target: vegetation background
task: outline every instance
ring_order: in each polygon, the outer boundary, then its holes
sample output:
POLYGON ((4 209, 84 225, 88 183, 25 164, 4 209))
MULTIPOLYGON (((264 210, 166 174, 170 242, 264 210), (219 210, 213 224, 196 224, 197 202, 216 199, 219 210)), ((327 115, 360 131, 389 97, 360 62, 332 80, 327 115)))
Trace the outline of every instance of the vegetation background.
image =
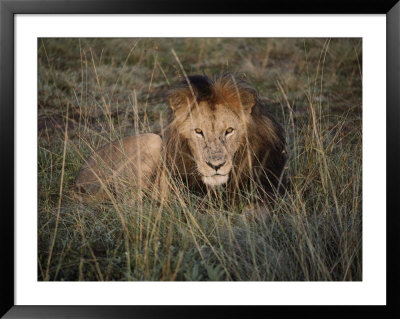
POLYGON ((187 38, 97 39, 59 38, 38 40, 38 280, 64 281, 99 280, 142 280, 151 281, 170 280, 319 281, 362 280, 362 39, 317 39, 187 38), (158 130, 165 122, 168 109, 166 97, 169 88, 181 80, 183 75, 180 62, 187 74, 217 74, 229 71, 244 74, 249 82, 256 87, 268 108, 283 126, 287 134, 287 152, 289 156, 287 175, 292 186, 290 192, 276 201, 274 208, 258 214, 245 214, 243 207, 225 206, 217 201, 204 204, 204 200, 187 193, 176 194, 164 205, 147 198, 134 202, 128 200, 116 203, 96 203, 85 205, 72 200, 70 194, 75 176, 84 160, 94 150, 119 137, 158 130))

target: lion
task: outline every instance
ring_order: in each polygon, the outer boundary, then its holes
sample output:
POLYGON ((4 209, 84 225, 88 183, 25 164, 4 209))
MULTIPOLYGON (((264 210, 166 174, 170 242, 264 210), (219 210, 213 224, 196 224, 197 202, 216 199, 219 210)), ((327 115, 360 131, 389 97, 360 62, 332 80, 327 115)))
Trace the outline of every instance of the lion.
POLYGON ((223 187, 229 192, 236 192, 255 184, 258 193, 270 198, 285 187, 285 179, 283 174, 286 158, 284 130, 268 111, 260 99, 257 91, 244 80, 229 74, 223 74, 212 79, 204 75, 189 76, 178 86, 169 92, 168 100, 171 111, 169 124, 158 134, 144 134, 127 137, 106 146, 93 154, 83 166, 76 177, 76 186, 82 193, 101 194, 119 193, 122 187, 114 182, 122 177, 126 182, 125 186, 144 189, 154 187, 163 169, 167 171, 170 177, 181 180, 188 188, 196 192, 223 187))

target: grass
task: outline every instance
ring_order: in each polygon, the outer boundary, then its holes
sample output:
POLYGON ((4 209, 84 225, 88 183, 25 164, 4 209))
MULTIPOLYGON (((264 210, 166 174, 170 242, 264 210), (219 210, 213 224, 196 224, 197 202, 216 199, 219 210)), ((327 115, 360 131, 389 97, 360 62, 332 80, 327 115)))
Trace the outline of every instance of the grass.
POLYGON ((124 280, 169 281, 173 280, 316 281, 362 281, 362 99, 362 39, 205 39, 199 38, 173 39, 38 39, 38 280, 64 281, 91 280, 124 280), (166 96, 167 90, 184 76, 174 53, 188 74, 233 72, 244 73, 250 83, 256 87, 269 109, 286 130, 289 159, 287 173, 291 186, 290 192, 277 200, 275 206, 259 218, 257 214, 245 214, 243 207, 199 197, 182 189, 162 204, 147 197, 134 201, 128 196, 115 202, 85 205, 72 200, 70 194, 75 176, 86 157, 106 143, 127 135, 156 131, 165 123, 168 110, 166 96))

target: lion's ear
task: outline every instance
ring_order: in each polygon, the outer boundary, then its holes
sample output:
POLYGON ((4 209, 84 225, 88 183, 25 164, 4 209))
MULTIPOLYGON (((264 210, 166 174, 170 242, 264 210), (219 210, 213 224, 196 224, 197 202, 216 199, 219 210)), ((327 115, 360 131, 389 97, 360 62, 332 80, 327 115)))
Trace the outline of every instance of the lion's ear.
POLYGON ((169 96, 168 99, 169 105, 171 109, 175 112, 179 107, 180 103, 179 104, 179 100, 177 100, 176 96, 169 96))
POLYGON ((177 90, 177 91, 170 93, 168 99, 169 105, 171 109, 175 112, 176 112, 185 106, 187 107, 191 105, 191 99, 189 99, 188 91, 187 93, 186 90, 177 90))
POLYGON ((246 90, 241 90, 240 95, 240 101, 244 111, 248 113, 251 113, 252 109, 255 105, 257 101, 257 94, 254 90, 248 89, 244 89, 246 90))

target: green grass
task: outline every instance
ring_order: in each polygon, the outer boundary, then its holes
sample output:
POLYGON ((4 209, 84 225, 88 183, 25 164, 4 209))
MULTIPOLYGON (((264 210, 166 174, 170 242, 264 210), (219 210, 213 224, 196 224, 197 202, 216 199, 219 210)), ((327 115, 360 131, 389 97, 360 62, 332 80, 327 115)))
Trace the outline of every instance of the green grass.
POLYGON ((249 281, 362 280, 362 122, 362 66, 361 39, 186 39, 38 39, 38 280, 96 280, 244 280, 249 281), (163 204, 146 197, 136 202, 128 196, 113 203, 96 203, 86 205, 73 201, 70 196, 74 178, 84 160, 94 150, 108 142, 127 135, 155 131, 165 124, 167 111, 166 92, 183 77, 173 49, 188 74, 204 73, 211 75, 228 71, 245 74, 249 82, 257 88, 269 109, 284 127, 287 135, 289 161, 287 175, 291 185, 290 192, 277 200, 274 207, 260 215, 255 208, 254 214, 246 214, 244 208, 252 193, 239 206, 199 197, 182 189, 163 204))

